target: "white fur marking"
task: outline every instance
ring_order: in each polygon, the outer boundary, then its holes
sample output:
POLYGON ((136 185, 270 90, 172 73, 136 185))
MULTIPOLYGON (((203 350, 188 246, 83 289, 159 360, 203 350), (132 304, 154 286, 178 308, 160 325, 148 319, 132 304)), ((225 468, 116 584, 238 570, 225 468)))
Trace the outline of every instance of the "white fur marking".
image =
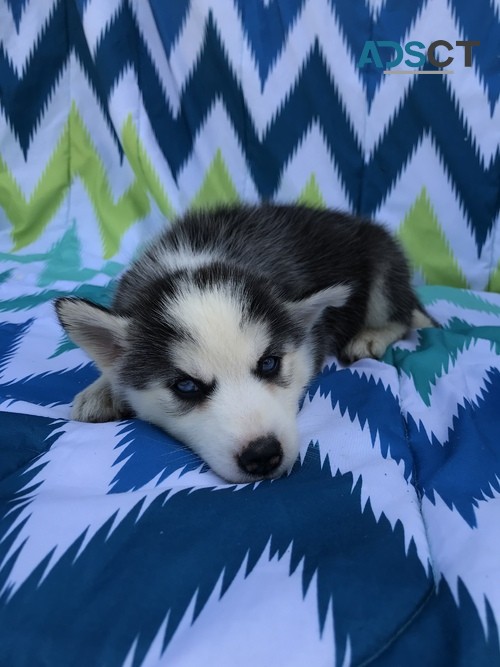
POLYGON ((350 361, 355 361, 364 358, 373 358, 378 359, 383 356, 388 346, 405 335, 407 331, 407 327, 401 323, 390 322, 384 328, 374 329, 365 328, 353 338, 344 348, 343 353, 350 361))
POLYGON ((175 250, 163 247, 158 249, 155 253, 154 257, 155 261, 155 272, 162 274, 166 271, 173 272, 184 269, 192 270, 208 264, 218 259, 217 253, 210 251, 196 252, 188 246, 182 246, 175 250))
POLYGON ((417 309, 414 309, 412 313, 411 328, 415 329, 424 328, 430 328, 435 326, 431 319, 424 313, 417 309))
POLYGON ((234 288, 225 286, 202 290, 190 285, 174 301, 165 304, 167 319, 176 321, 188 331, 194 342, 188 341, 177 342, 173 352, 176 365, 188 374, 210 382, 218 376, 240 375, 253 369, 269 344, 269 335, 266 326, 261 323, 244 321, 242 305, 234 288))
POLYGON ((382 273, 375 278, 371 287, 367 307, 367 312, 365 320, 365 326, 374 329, 383 328, 389 322, 389 304, 384 289, 385 279, 382 273))
POLYGON ((269 435, 276 437, 281 444, 283 452, 282 464, 269 476, 278 476, 290 469, 297 457, 299 445, 296 418, 299 398, 312 373, 312 351, 306 343, 295 349, 285 350, 282 361, 282 375, 290 380, 286 387, 259 379, 254 373, 257 362, 270 345, 270 335, 267 326, 261 322, 245 321, 235 286, 217 287, 211 290, 202 290, 192 286, 187 287, 174 302, 165 302, 166 316, 188 330, 192 340, 178 340, 171 351, 174 365, 187 374, 206 382, 216 381, 215 391, 206 401, 185 413, 174 394, 160 382, 152 383, 145 389, 124 388, 125 396, 139 417, 156 424, 189 446, 205 460, 216 473, 233 482, 249 482, 255 479, 239 467, 237 457, 253 439, 269 435))

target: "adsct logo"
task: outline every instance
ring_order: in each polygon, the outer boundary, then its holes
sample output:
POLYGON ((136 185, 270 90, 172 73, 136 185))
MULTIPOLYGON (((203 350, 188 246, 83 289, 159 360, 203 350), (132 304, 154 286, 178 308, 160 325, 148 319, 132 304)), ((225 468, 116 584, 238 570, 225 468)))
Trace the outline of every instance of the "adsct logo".
POLYGON ((472 48, 480 45, 480 41, 466 40, 459 40, 455 42, 455 46, 446 40, 441 39, 433 41, 427 48, 421 41, 409 41, 403 45, 391 40, 373 41, 366 41, 356 67, 362 68, 370 64, 383 70, 384 74, 433 74, 442 75, 455 73, 449 69, 425 70, 418 69, 428 62, 438 68, 447 68, 457 56, 456 49, 463 49, 463 60, 465 67, 472 67, 472 48), (438 59, 435 50, 442 46, 450 54, 443 60, 438 59), (395 69, 404 62, 407 68, 395 69), (395 53, 389 53, 388 49, 395 53), (391 58, 387 59, 388 54, 391 58))

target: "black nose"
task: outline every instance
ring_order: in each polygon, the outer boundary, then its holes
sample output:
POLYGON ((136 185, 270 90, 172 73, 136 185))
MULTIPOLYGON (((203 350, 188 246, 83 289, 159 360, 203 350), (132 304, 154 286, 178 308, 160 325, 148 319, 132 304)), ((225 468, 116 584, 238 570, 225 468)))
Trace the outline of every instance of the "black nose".
POLYGON ((262 477, 268 475, 278 468, 283 458, 283 452, 280 442, 273 436, 264 436, 251 441, 239 456, 238 461, 240 467, 249 474, 262 477))

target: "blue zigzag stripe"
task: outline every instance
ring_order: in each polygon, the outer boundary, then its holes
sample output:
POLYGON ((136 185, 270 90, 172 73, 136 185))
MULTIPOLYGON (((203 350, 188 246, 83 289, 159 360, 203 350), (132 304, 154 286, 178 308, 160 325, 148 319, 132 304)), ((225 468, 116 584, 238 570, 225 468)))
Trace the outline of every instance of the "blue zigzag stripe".
POLYGON ((261 143, 256 133, 240 87, 228 63, 211 18, 207 23, 204 45, 197 65, 183 92, 183 112, 175 120, 163 96, 163 92, 154 67, 129 8, 125 4, 111 23, 96 53, 96 64, 106 90, 111 90, 125 67, 136 66, 129 51, 117 48, 115 44, 137 43, 140 68, 137 72, 145 107, 154 131, 155 137, 173 172, 176 176, 193 150, 194 138, 216 100, 221 99, 244 149, 252 158, 249 162, 250 170, 262 197, 269 198, 278 186, 283 165, 291 156, 310 123, 319 118, 327 137, 337 135, 339 144, 329 146, 338 162, 352 199, 356 202, 362 167, 362 151, 349 124, 349 120, 336 93, 326 94, 332 87, 328 72, 317 48, 313 52, 293 92, 261 143), (315 97, 317 89, 324 91, 318 102, 318 108, 313 109, 310 100, 315 97), (170 140, 171 136, 177 137, 175 143, 170 140))
POLYGON ((99 79, 95 75, 95 67, 91 57, 79 15, 73 0, 60 0, 34 46, 21 79, 16 74, 2 45, 0 47, 0 75, 1 87, 0 104, 17 136, 25 156, 29 147, 31 139, 42 115, 71 53, 75 52, 95 93, 110 131, 122 155, 122 148, 109 115, 106 98, 102 91, 99 79))
POLYGON ((93 364, 90 363, 77 368, 55 372, 48 372, 23 378, 13 382, 0 383, 0 400, 25 401, 37 405, 51 405, 69 404, 77 393, 93 382, 99 375, 93 364))
POLYGON ((500 29, 500 13, 494 11, 492 3, 486 1, 478 2, 471 2, 467 0, 449 0, 449 4, 452 11, 456 16, 465 35, 465 39, 477 40, 481 42, 480 47, 475 48, 473 52, 473 60, 482 75, 483 82, 488 94, 491 114, 500 94, 500 77, 498 73, 498 63, 496 70, 496 75, 492 76, 492 64, 498 61, 498 48, 500 29))
POLYGON ((467 212, 470 216, 478 251, 482 248, 488 234, 492 229, 500 209, 500 201, 498 195, 498 183, 500 179, 500 155, 498 151, 490 166, 484 167, 481 157, 475 149, 470 135, 466 136, 461 110, 455 106, 441 77, 417 77, 405 104, 391 122, 365 170, 364 176, 365 187, 360 208, 363 212, 371 213, 381 204, 388 191, 393 187, 403 164, 410 158, 421 138, 427 133, 432 136, 467 212), (449 139, 454 136, 462 136, 460 144, 449 139))
POLYGON ((325 368, 312 382, 307 392, 308 396, 312 400, 316 394, 330 397, 332 408, 338 406, 342 414, 347 412, 352 422, 357 418, 363 428, 367 423, 373 444, 379 434, 381 451, 384 458, 389 456, 398 462, 403 461, 405 469, 405 478, 410 478, 413 468, 413 460, 404 435, 404 422, 398 399, 392 392, 390 388, 384 386, 381 380, 377 380, 365 374, 361 375, 349 369, 337 370, 336 364, 325 368), (379 430, 380 419, 383 414, 383 428, 379 430))
POLYGON ((29 0, 5 0, 9 7, 11 11, 17 30, 19 30, 20 21, 25 7, 29 2, 29 0))
POLYGON ((500 652, 498 628, 490 603, 485 597, 486 619, 486 632, 483 626, 472 597, 459 577, 457 584, 458 596, 458 605, 446 581, 442 578, 435 593, 426 600, 423 606, 410 621, 408 626, 398 633, 382 653, 369 662, 370 667, 389 667, 405 665, 412 667, 420 665, 427 667, 472 667, 491 667, 498 663, 500 652))
MULTIPOLYGON (((330 0, 331 6, 338 18, 341 29, 351 50, 355 64, 359 59, 366 40, 390 40, 403 44, 411 25, 425 8, 426 2, 422 0, 404 3, 399 0, 385 0, 375 21, 366 3, 357 3, 355 8, 351 0, 330 0)), ((491 112, 500 93, 500 77, 490 76, 492 66, 496 60, 498 52, 498 36, 500 29, 500 21, 490 2, 485 1, 472 3, 468 0, 447 0, 452 13, 456 15, 465 39, 477 40, 481 42, 480 48, 473 49, 473 62, 483 77, 483 82, 487 90, 491 112)), ((367 94, 370 106, 384 76, 380 69, 369 65, 360 70, 367 94)), ((460 61, 462 52, 457 52, 456 56, 460 61)), ((443 39, 450 39, 445 35, 439 35, 443 39)))
POLYGON ((82 18, 82 20, 86 9, 89 2, 89 0, 74 0, 76 6, 77 6, 79 13, 82 18))
POLYGON ((161 0, 148 0, 154 16, 155 22, 165 50, 167 57, 169 57, 173 46, 177 38, 188 13, 191 4, 191 0, 176 0, 176 2, 169 4, 168 11, 165 11, 165 3, 161 0))
MULTIPOLYGON (((239 84, 230 68, 211 16, 207 23, 202 54, 183 92, 183 111, 176 120, 172 117, 151 59, 128 3, 124 3, 101 39, 93 63, 86 42, 75 2, 60 0, 35 49, 20 82, 5 53, 0 49, 0 79, 3 83, 2 104, 26 154, 31 136, 70 52, 74 50, 95 90, 118 147, 119 143, 106 107, 106 98, 125 67, 132 66, 136 70, 146 109, 159 145, 176 177, 193 149, 193 140, 216 99, 222 99, 247 156, 249 169, 262 199, 271 199, 279 184, 282 171, 311 123, 318 122, 323 131, 328 148, 334 157, 355 212, 371 215, 381 204, 424 134, 429 132, 434 139, 471 222, 477 245, 481 249, 500 209, 496 187, 500 179, 500 153, 486 168, 469 135, 464 138, 464 125, 461 114, 440 77, 421 77, 415 81, 404 104, 390 124, 368 163, 364 165, 363 152, 350 125, 350 121, 317 45, 312 51, 291 92, 261 142, 256 133, 239 84), (463 137, 460 142, 449 142, 450 135, 463 137), (127 47, 131 42, 138 46, 133 51, 127 47), (25 110, 21 115, 17 111, 21 104, 25 110), (59 40, 61 34, 67 34, 67 40, 59 40), (54 44, 64 44, 56 51, 54 44)), ((273 43, 257 57, 262 75, 268 70, 280 46, 276 32, 273 43)), ((172 33, 162 24, 157 25, 165 40, 170 43, 185 15, 186 7, 183 2, 174 13, 172 33)), ((337 9, 343 26, 352 41, 354 12, 340 3, 337 9)), ((401 32, 413 13, 403 13, 393 27, 401 32)), ((286 12, 285 31, 293 17, 293 5, 286 12)), ((377 24, 383 33, 386 18, 383 10, 377 24)), ((485 64, 490 55, 488 48, 481 56, 485 64)), ((459 2, 461 17, 469 11, 459 2)), ((356 36, 353 48, 358 48, 360 36, 356 36)), ((491 88, 491 100, 498 94, 491 88)))
MULTIPOLYGON (((21 420, 18 414, 12 413, 0 412, 0 562, 2 566, 0 573, 0 589, 3 589, 22 546, 17 549, 6 562, 6 557, 27 520, 27 518, 13 528, 21 512, 31 500, 31 496, 41 483, 30 483, 47 464, 43 463, 35 463, 38 457, 49 450, 62 433, 58 428, 60 421, 38 416, 24 415, 21 420)), ((6 589, 8 595, 11 589, 6 589)))
POLYGON ((271 67, 279 54, 288 38, 289 31, 301 10, 305 4, 305 0, 297 0, 275 1, 265 5, 262 1, 250 5, 244 0, 234 0, 253 54, 257 62, 262 87, 264 85, 271 67))
POLYGON ((246 154, 250 171, 262 198, 270 199, 278 187, 283 167, 293 154, 307 128, 315 121, 322 127, 327 145, 338 165, 355 212, 371 215, 378 208, 399 175, 401 168, 411 156, 422 137, 429 132, 434 139, 471 219, 478 249, 482 247, 498 213, 497 184, 500 178, 500 154, 495 158, 490 166, 485 167, 469 136, 464 139, 464 126, 460 111, 452 100, 444 82, 438 77, 422 77, 415 81, 406 101, 390 124, 368 163, 364 164, 363 153, 318 47, 313 49, 292 90, 261 142, 257 136, 240 87, 228 63, 212 20, 208 19, 202 53, 182 95, 183 112, 175 120, 166 102, 154 67, 128 5, 123 5, 111 24, 96 53, 96 64, 104 89, 111 90, 126 65, 136 67, 145 107, 159 145, 176 176, 192 152, 194 138, 216 99, 222 99, 246 154), (131 41, 139 46, 135 61, 124 45, 131 41), (450 135, 463 137, 460 143, 448 141, 450 135), (176 136, 176 142, 169 141, 172 136, 176 136), (429 97, 435 102, 429 105, 429 97))
MULTIPOLYGON (((353 55, 354 62, 357 63, 362 52, 366 40, 391 40, 399 43, 403 42, 405 34, 411 24, 419 14, 426 0, 416 0, 406 3, 402 3, 398 0, 386 0, 381 9, 375 21, 367 3, 357 3, 355 8, 351 0, 330 0, 332 8, 339 19, 339 24, 353 55)), ((368 66, 359 70, 364 83, 368 102, 370 106, 384 76, 382 72, 374 66, 368 66)))
MULTIPOLYGON (((10 486, 12 491, 16 488, 21 487, 25 488, 22 494, 23 498, 35 489, 26 489, 29 479, 25 477, 27 470, 40 455, 48 451, 61 434, 58 428, 64 422, 50 418, 25 414, 21 420, 18 413, 0 412, 0 478, 2 484, 10 486)), ((18 496, 13 491, 12 496, 18 496)))
POLYGON ((375 519, 369 501, 361 511, 360 484, 353 487, 352 474, 332 476, 328 463, 322 467, 317 453, 311 451, 301 472, 280 481, 260 483, 257 493, 252 486, 181 490, 170 496, 163 492, 141 513, 142 501, 111 531, 115 518, 111 517, 81 551, 82 534, 41 581, 47 562, 41 563, 11 597, 0 599, 0 624, 3 640, 0 645, 0 664, 28 663, 24 656, 45 655, 51 667, 66 666, 68 654, 74 656, 73 667, 105 664, 109 667, 121 667, 134 640, 138 639, 132 665, 139 667, 168 613, 163 645, 167 647, 194 598, 194 619, 201 613, 221 578, 223 595, 247 561, 247 576, 270 544, 271 557, 282 557, 289 551, 292 573, 303 563, 302 576, 304 595, 316 574, 318 583, 318 614, 321 627, 325 626, 330 605, 335 601, 335 637, 340 664, 350 640, 353 664, 360 664, 377 652, 397 631, 401 618, 408 618, 434 590, 434 582, 429 579, 412 542, 406 552, 403 527, 399 524, 393 529, 385 516, 375 519), (57 627, 66 627, 56 643, 42 629, 47 615, 57 627), (95 633, 95 619, 109 618, 116 617, 104 633, 95 633), (99 594, 88 598, 88 586, 91 581, 103 582, 99 594), (73 615, 71 609, 78 609, 78 624, 64 624, 64 620, 73 615), (315 493, 303 494, 304 473, 315 493), (30 633, 25 633, 25 610, 30 609, 30 633), (113 562, 113 577, 102 575, 113 562), (384 613, 380 613, 380 595, 384 595, 384 613), (140 599, 139 607, 125 602, 140 599), (332 533, 326 526, 335 526, 335 540, 332 533), (347 553, 350 565, 344 567, 347 553))
POLYGON ((23 337, 28 331, 34 321, 32 318, 21 324, 19 324, 4 322, 0 323, 0 376, 4 371, 15 353, 23 337))
POLYGON ((415 418, 409 414, 407 418, 409 436, 415 460, 417 489, 434 503, 434 492, 438 493, 450 509, 456 508, 471 527, 477 526, 474 508, 478 506, 478 502, 486 497, 493 497, 492 489, 500 494, 500 423, 498 419, 498 407, 500 403, 500 371, 492 368, 487 374, 486 388, 477 400, 477 406, 466 400, 464 406, 459 406, 457 414, 450 429, 447 442, 441 444, 433 435, 430 440, 421 423, 417 424, 415 418))
POLYGON ((123 448, 113 465, 117 466, 123 463, 113 480, 110 492, 115 493, 120 493, 141 488, 159 475, 157 484, 161 483, 170 475, 175 472, 179 472, 180 476, 190 471, 202 468, 201 472, 206 472, 209 468, 195 453, 154 426, 138 420, 128 421, 119 434, 122 438, 115 448, 123 448))

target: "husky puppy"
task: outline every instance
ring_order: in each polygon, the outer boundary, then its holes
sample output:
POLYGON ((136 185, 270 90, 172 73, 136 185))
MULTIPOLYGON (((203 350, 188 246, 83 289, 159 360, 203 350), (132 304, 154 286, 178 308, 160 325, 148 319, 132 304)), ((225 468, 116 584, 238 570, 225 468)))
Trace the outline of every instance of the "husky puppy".
POLYGON ((71 417, 84 422, 101 422, 136 416, 157 425, 191 447, 223 478, 238 483, 279 476, 292 467, 299 450, 296 417, 300 397, 328 354, 334 354, 347 363, 365 357, 381 358, 389 344, 404 336, 411 327, 435 326, 410 286, 410 272, 401 248, 382 226, 342 213, 299 206, 262 205, 222 207, 209 211, 188 213, 156 238, 121 277, 110 310, 81 299, 64 297, 55 301, 58 319, 70 338, 93 358, 102 375, 75 398, 71 417))

